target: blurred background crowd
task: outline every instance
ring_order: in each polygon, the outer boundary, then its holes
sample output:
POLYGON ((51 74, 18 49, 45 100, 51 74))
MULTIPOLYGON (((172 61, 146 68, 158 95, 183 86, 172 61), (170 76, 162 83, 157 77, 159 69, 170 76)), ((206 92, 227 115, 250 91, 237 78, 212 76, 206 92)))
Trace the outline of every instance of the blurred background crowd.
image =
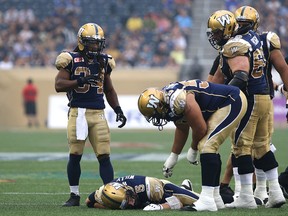
POLYGON ((80 26, 87 22, 94 22, 100 25, 104 29, 106 40, 106 52, 111 54, 116 60, 118 66, 123 67, 134 67, 136 66, 147 67, 173 65, 181 63, 184 58, 184 52, 187 46, 189 34, 192 30, 192 18, 191 9, 193 1, 187 0, 147 0, 143 1, 133 0, 38 0, 0 0, 1 7, 0 20, 0 57, 1 61, 6 61, 7 67, 12 65, 17 66, 48 66, 53 65, 57 54, 63 50, 73 50, 77 44, 77 39, 76 35, 80 26))
MULTIPOLYGON (((40 67, 53 66, 57 54, 64 50, 73 50, 77 44, 77 32, 80 26, 87 22, 94 22, 98 24, 104 29, 106 40, 106 52, 110 54, 116 59, 117 67, 151 67, 178 66, 184 63, 189 53, 193 53, 193 46, 189 46, 193 31, 197 31, 194 18, 196 14, 194 6, 197 0, 89 0, 0 0, 0 69, 9 69, 15 66, 22 67, 28 66, 33 67, 40 67)), ((226 9, 233 11, 240 6, 248 4, 256 8, 260 14, 260 31, 273 30, 280 36, 284 55, 288 55, 288 0, 261 0, 257 1, 233 0, 220 0, 226 9)), ((204 20, 208 19, 205 14, 204 20)), ((197 55, 194 60, 198 61, 197 55)))

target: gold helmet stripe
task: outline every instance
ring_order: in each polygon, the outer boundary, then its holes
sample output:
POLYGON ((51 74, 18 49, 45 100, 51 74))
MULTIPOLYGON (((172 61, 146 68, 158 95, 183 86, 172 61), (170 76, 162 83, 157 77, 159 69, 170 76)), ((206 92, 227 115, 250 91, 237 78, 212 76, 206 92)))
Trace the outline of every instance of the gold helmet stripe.
POLYGON ((93 26, 94 24, 95 31, 95 35, 98 35, 98 31, 99 33, 97 24, 94 23, 93 26))
POLYGON ((97 24, 93 23, 94 28, 95 32, 96 39, 97 38, 101 35, 99 35, 100 33, 99 26, 97 24))

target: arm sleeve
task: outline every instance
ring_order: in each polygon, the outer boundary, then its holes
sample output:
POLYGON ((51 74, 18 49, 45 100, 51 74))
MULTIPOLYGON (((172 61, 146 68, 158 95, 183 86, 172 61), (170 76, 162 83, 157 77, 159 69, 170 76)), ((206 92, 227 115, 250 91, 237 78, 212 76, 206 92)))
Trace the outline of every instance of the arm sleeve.
POLYGON ((216 72, 219 65, 220 55, 218 55, 215 59, 209 73, 210 75, 214 76, 214 75, 216 72))

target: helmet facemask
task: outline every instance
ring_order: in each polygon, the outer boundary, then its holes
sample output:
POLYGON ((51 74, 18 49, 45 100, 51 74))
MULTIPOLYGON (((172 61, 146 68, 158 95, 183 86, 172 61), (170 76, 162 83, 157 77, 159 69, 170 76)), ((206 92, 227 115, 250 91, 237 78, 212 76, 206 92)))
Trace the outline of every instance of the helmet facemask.
POLYGON ((217 50, 221 49, 222 46, 233 36, 236 31, 238 27, 238 25, 234 16, 234 14, 229 11, 225 10, 220 10, 213 13, 208 20, 207 29, 206 33, 209 41, 213 48, 217 50))
POLYGON ((125 195, 125 200, 123 200, 120 206, 120 209, 132 209, 136 207, 134 206, 137 206, 139 201, 138 200, 137 194, 133 191, 133 189, 127 186, 125 186, 126 190, 125 194, 126 196, 125 195), (134 204, 131 204, 132 203, 134 204))
POLYGON ((167 115, 169 108, 168 110, 168 106, 164 101, 163 92, 154 88, 148 88, 141 94, 138 100, 138 106, 139 110, 141 113, 150 124, 150 122, 155 126, 157 126, 159 130, 162 130, 164 125, 168 124, 167 123, 166 115, 167 115))
POLYGON ((208 28, 206 32, 207 36, 208 39, 212 47, 217 50, 220 50, 223 45, 229 40, 227 39, 222 39, 224 38, 223 33, 224 35, 224 32, 218 29, 213 31, 212 30, 211 28, 208 28))
POLYGON ((159 130, 162 130, 163 129, 163 125, 164 127, 168 122, 165 118, 167 111, 167 110, 164 106, 163 104, 161 109, 160 107, 161 112, 158 112, 159 108, 158 109, 154 107, 154 113, 153 115, 149 117, 150 116, 145 116, 146 120, 150 123, 150 122, 155 126, 157 126, 159 130))
POLYGON ((88 57, 86 58, 93 59, 98 56, 102 52, 105 47, 105 39, 97 39, 86 37, 84 37, 80 39, 80 43, 82 43, 84 47, 83 52, 88 57))
POLYGON ((94 59, 101 54, 101 53, 105 47, 105 41, 104 32, 102 28, 98 25, 94 23, 87 23, 80 28, 78 32, 78 47, 79 51, 83 53, 83 55, 89 59, 94 59))
POLYGON ((242 6, 235 11, 235 17, 239 25, 238 34, 243 34, 249 31, 250 30, 252 30, 256 32, 258 28, 260 22, 260 18, 258 13, 256 9, 250 6, 242 6))

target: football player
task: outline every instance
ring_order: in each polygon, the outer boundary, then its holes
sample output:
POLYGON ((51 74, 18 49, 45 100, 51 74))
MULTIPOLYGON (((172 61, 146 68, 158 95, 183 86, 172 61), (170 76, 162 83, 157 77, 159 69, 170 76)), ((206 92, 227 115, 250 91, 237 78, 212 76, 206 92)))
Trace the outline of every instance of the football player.
MULTIPOLYGON (((270 93, 271 100, 274 96, 274 90, 279 90, 285 94, 287 92, 283 89, 283 85, 278 87, 274 82, 273 84, 271 69, 272 71, 272 65, 276 68, 282 79, 287 84, 288 71, 288 67, 285 62, 284 58, 281 52, 281 46, 279 38, 276 33, 272 32, 264 32, 259 36, 262 42, 264 54, 267 61, 265 68, 265 72, 269 83, 270 93)), ((250 30, 257 31, 260 21, 258 12, 253 7, 249 6, 243 6, 238 8, 235 12, 235 16, 238 24, 239 24, 239 32, 241 31, 242 34, 250 30)), ((255 168, 256 180, 256 187, 254 193, 255 196, 258 197, 266 202, 268 200, 268 196, 266 188, 266 176, 263 170, 255 168)), ((226 162, 227 163, 224 175, 222 181, 220 185, 220 193, 221 195, 234 193, 232 192, 229 186, 228 186, 233 175, 232 169, 231 158, 226 162)), ((238 196, 240 191, 240 181, 238 172, 237 167, 233 167, 235 182, 235 196, 238 196)), ((269 113, 270 117, 269 120, 269 126, 270 140, 271 140, 274 128, 273 123, 274 112, 273 111, 273 103, 271 103, 272 106, 269 113)), ((219 55, 218 58, 218 62, 216 59, 208 77, 212 80, 212 78, 216 71, 219 64, 219 55)), ((272 152, 276 150, 275 146, 270 142, 270 148, 272 152)))
POLYGON ((219 194, 219 181, 221 170, 221 160, 218 151, 220 146, 238 124, 246 111, 247 102, 244 93, 236 87, 210 83, 206 81, 196 80, 189 80, 185 81, 172 83, 160 89, 154 88, 147 88, 140 96, 138 102, 138 108, 147 121, 162 130, 164 125, 169 121, 173 121, 176 127, 175 131, 174 140, 170 156, 166 160, 163 167, 163 173, 165 177, 170 177, 178 159, 178 156, 181 152, 187 140, 190 127, 192 130, 192 141, 191 146, 188 151, 187 160, 193 164, 197 164, 197 155, 199 150, 202 175, 202 190, 199 199, 194 204, 192 209, 196 211, 216 211, 225 207, 222 199, 219 194))
POLYGON ((251 155, 253 145, 254 166, 258 169, 264 170, 267 177, 270 189, 269 196, 269 201, 265 207, 279 207, 285 203, 282 196, 278 195, 280 188, 277 178, 278 174, 277 168, 278 164, 274 155, 269 149, 271 127, 268 125, 271 120, 271 103, 269 86, 266 75, 266 61, 262 46, 260 37, 252 30, 253 26, 249 25, 243 25, 239 28, 234 37, 229 39, 225 38, 225 31, 230 29, 231 22, 237 22, 234 14, 229 11, 217 11, 208 19, 208 28, 207 33, 209 41, 213 47, 218 49, 222 46, 220 58, 220 64, 221 70, 217 70, 213 78, 218 83, 220 79, 224 83, 237 86, 245 92, 248 100, 248 108, 246 113, 235 133, 236 135, 233 141, 233 153, 235 157, 232 157, 232 163, 234 167, 238 166, 239 177, 241 184, 239 197, 232 203, 226 205, 227 207, 246 208, 257 208, 253 195, 252 178, 254 170, 251 155))
POLYGON ((136 175, 127 175, 129 176, 120 177, 107 184, 102 186, 94 192, 90 194, 86 200, 86 205, 91 208, 125 209, 141 209, 149 211, 150 210, 179 209, 184 205, 190 205, 196 201, 199 197, 199 194, 193 191, 191 182, 187 179, 183 180, 181 187, 174 184, 169 181, 152 177, 136 175))
POLYGON ((120 128, 126 124, 126 118, 119 104, 117 94, 112 84, 111 73, 115 66, 115 60, 109 55, 102 52, 105 47, 105 39, 103 29, 98 25, 94 23, 87 23, 80 28, 78 34, 78 45, 73 52, 65 51, 58 55, 55 65, 59 71, 55 79, 55 88, 57 92, 66 92, 69 101, 68 105, 69 107, 67 133, 69 148, 69 160, 67 166, 67 172, 70 189, 70 198, 63 206, 80 206, 79 183, 81 172, 80 162, 84 150, 85 142, 88 137, 99 163, 99 172, 104 184, 110 182, 114 177, 114 173, 110 158, 110 134, 107 122, 105 118, 104 111, 105 106, 104 101, 104 93, 109 104, 114 110, 116 114, 116 121, 121 121, 120 128))

